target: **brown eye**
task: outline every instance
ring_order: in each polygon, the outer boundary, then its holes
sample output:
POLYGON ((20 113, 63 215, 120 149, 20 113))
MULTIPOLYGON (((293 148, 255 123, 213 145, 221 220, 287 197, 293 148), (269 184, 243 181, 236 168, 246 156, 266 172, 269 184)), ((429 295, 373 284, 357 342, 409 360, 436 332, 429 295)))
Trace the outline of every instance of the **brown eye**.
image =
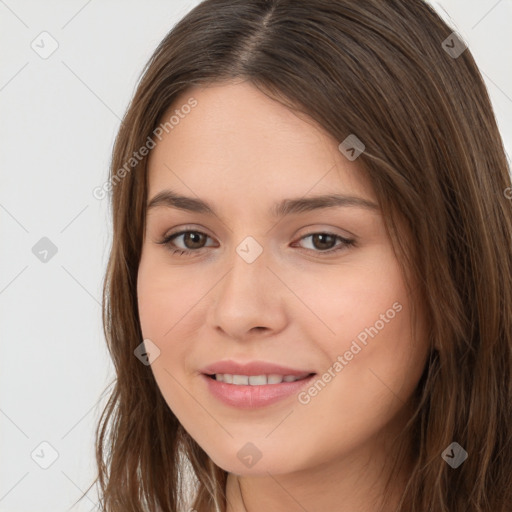
POLYGON ((332 233, 318 232, 320 233, 312 233, 301 238, 300 241, 308 239, 311 239, 310 247, 306 249, 314 252, 325 253, 333 253, 345 249, 350 246, 355 244, 355 240, 348 239, 332 233), (341 243, 335 243, 338 239, 341 243))
POLYGON ((184 255, 185 254, 191 254, 195 252, 200 252, 200 250, 207 246, 205 244, 210 237, 204 233, 192 230, 184 230, 176 233, 172 233, 156 243, 163 245, 167 248, 174 254, 184 255))
POLYGON ((335 246, 336 241, 336 237, 332 235, 323 233, 322 233, 312 235, 313 246, 318 249, 322 250, 326 250, 330 249, 335 246))
POLYGON ((208 237, 203 233, 191 231, 186 232, 174 235, 170 238, 173 240, 179 236, 183 236, 183 243, 186 249, 199 249, 203 247, 203 245, 208 237))

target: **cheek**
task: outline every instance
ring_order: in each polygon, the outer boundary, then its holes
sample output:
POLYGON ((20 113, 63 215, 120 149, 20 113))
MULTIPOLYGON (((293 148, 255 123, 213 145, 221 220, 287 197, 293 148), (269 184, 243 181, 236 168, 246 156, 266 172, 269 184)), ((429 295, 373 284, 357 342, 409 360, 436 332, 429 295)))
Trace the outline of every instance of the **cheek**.
POLYGON ((149 252, 143 255, 139 267, 137 281, 137 291, 138 309, 142 332, 145 338, 162 340, 170 338, 174 327, 190 310, 200 297, 200 279, 191 282, 189 272, 181 272, 175 269, 170 270, 167 265, 163 264, 149 252))
POLYGON ((184 382, 184 363, 190 350, 192 340, 190 336, 182 335, 182 330, 187 320, 187 314, 197 301, 198 287, 190 284, 190 279, 184 279, 184 273, 171 271, 149 251, 142 255, 139 267, 137 281, 137 294, 140 324, 144 339, 149 339, 159 347, 161 354, 151 363, 151 368, 158 386, 162 392, 167 404, 181 422, 185 421, 190 414, 190 398, 180 383, 184 382))
POLYGON ((150 365, 156 380, 171 408, 175 409, 176 401, 187 402, 189 397, 178 384, 191 377, 196 369, 190 362, 190 358, 196 349, 200 338, 198 331, 204 327, 205 306, 208 302, 203 299, 218 277, 211 273, 202 276, 201 271, 189 266, 170 268, 159 253, 150 250, 141 257, 137 280, 137 297, 140 322, 143 338, 152 340, 160 350, 159 357, 150 365))
MULTIPOLYGON (((355 411, 372 415, 381 408, 399 406, 406 401, 421 375, 427 355, 427 347, 420 330, 416 330, 417 337, 412 337, 411 314, 411 298, 408 294, 399 265, 391 251, 379 250, 356 263, 334 268, 331 274, 320 279, 303 275, 296 283, 301 297, 306 304, 312 304, 318 320, 310 314, 309 326, 302 324, 325 354, 325 387, 311 390, 311 403, 316 401, 318 406, 331 407, 330 401, 335 400, 342 406, 340 411, 355 411)), ((343 423, 347 418, 339 418, 343 423)))
POLYGON ((296 306, 295 311, 303 316, 297 316, 297 322, 310 330, 309 334, 324 350, 332 359, 350 348, 352 340, 359 338, 362 344, 372 338, 376 328, 381 338, 389 333, 389 345, 401 342, 408 333, 400 331, 407 326, 409 318, 409 300, 398 263, 390 249, 379 246, 356 256, 353 260, 347 258, 342 264, 331 267, 321 273, 315 272, 304 272, 294 278, 293 286, 296 293, 309 308, 312 314, 303 315, 304 311, 296 306), (311 328, 316 327, 316 334, 311 328))

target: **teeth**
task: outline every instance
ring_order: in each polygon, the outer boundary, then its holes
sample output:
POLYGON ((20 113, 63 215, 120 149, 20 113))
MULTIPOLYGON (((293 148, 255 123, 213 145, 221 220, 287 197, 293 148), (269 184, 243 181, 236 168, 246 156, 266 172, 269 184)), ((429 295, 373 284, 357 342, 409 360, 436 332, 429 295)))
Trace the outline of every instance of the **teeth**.
POLYGON ((240 375, 233 375, 233 384, 238 385, 248 385, 249 383, 249 378, 248 376, 240 375))
POLYGON ((263 385, 267 384, 267 379, 266 375, 260 375, 258 376, 249 376, 249 378, 248 380, 250 385, 263 385))
POLYGON ((215 378, 217 381, 237 385, 250 385, 254 386, 270 384, 278 384, 282 382, 293 382, 302 379, 308 375, 300 376, 286 375, 286 376, 275 374, 252 376, 225 374, 215 374, 215 378))

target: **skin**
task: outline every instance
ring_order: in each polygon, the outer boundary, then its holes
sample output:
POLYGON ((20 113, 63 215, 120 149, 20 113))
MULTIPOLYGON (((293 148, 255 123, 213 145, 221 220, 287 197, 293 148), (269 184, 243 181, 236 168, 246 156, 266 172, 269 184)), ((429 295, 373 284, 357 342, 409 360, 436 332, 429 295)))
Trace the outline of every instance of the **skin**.
MULTIPOLYGON (((194 97, 199 104, 156 144, 149 157, 149 200, 164 189, 207 201, 214 207, 218 216, 161 206, 149 210, 137 283, 140 320, 143 334, 161 349, 151 368, 164 398, 183 426, 218 466, 229 472, 227 488, 228 512, 261 510, 314 511, 379 510, 389 463, 395 459, 390 440, 403 426, 410 412, 405 405, 417 385, 426 362, 428 347, 420 317, 412 319, 410 307, 416 298, 409 295, 379 210, 345 206, 311 211, 277 219, 268 215, 269 208, 281 199, 339 192, 378 202, 357 161, 350 162, 338 149, 338 142, 310 120, 273 101, 247 82, 233 82, 191 89, 177 100, 165 117, 194 97), (403 307, 308 404, 300 403, 295 395, 270 406, 244 411, 223 404, 209 393, 198 371, 209 363, 230 358, 238 361, 263 360, 324 374, 364 329, 374 325, 397 301, 403 307), (181 236, 174 240, 175 247, 197 251, 188 256, 173 255, 167 247, 157 243, 167 234, 184 229, 206 233, 199 241, 181 236), (339 239, 323 245, 307 235, 324 232, 355 239, 357 244, 328 255, 327 250, 339 246, 339 239), (264 250, 250 265, 235 250, 248 235, 254 237, 264 250), (249 469, 236 454, 249 441, 261 452, 261 459, 249 469), (414 340, 410 332, 414 320, 417 331, 414 340), (243 505, 237 484, 243 491, 243 505)), ((392 500, 396 500, 410 469, 408 465, 394 482, 392 500)))

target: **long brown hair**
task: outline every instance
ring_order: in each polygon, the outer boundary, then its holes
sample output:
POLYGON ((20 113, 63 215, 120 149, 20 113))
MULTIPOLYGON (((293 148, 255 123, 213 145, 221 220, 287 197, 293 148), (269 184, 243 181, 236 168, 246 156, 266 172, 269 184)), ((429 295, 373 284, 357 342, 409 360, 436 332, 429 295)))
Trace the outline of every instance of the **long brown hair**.
POLYGON ((432 351, 414 397, 413 414, 403 434, 412 439, 414 464, 398 512, 508 512, 512 511, 512 205, 505 191, 511 186, 508 163, 485 85, 468 48, 457 55, 447 50, 463 44, 428 4, 418 0, 204 0, 172 28, 148 62, 120 128, 113 152, 108 191, 112 193, 113 241, 104 284, 104 331, 116 373, 115 386, 96 430, 96 448, 102 510, 109 512, 185 510, 187 493, 192 493, 191 506, 199 512, 225 511, 225 474, 184 430, 162 397, 150 369, 133 355, 142 338, 137 309, 136 284, 144 231, 147 188, 147 157, 130 160, 152 138, 174 100, 192 86, 245 79, 272 98, 315 120, 339 142, 354 133, 367 147, 358 160, 374 187, 392 243, 410 280, 420 288, 432 351), (454 441, 467 451, 468 459, 455 470, 444 461, 441 454, 454 441))

